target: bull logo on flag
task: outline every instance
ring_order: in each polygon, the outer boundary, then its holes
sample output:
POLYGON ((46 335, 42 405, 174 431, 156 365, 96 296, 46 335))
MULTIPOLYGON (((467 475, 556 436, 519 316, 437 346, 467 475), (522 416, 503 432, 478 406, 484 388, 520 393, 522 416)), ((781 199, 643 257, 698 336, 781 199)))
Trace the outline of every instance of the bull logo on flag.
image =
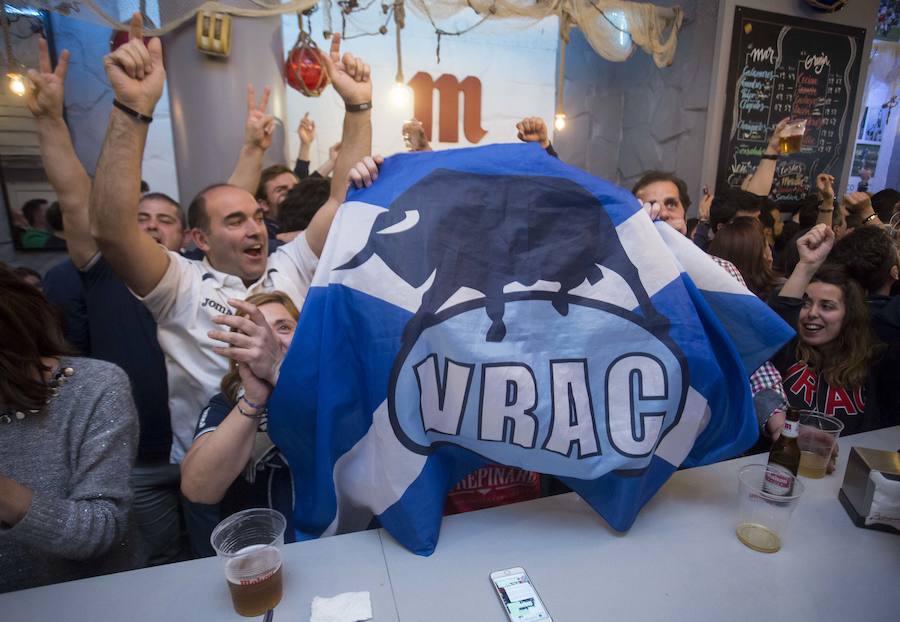
POLYGON ((661 437, 677 421, 686 393, 688 379, 682 354, 667 336, 669 322, 656 311, 599 200, 571 180, 551 177, 471 174, 438 168, 403 193, 375 218, 365 247, 336 270, 352 270, 377 256, 396 277, 424 291, 420 306, 404 328, 402 347, 394 363, 388 393, 388 408, 395 431, 408 449, 428 455, 433 444, 452 443, 503 464, 513 463, 543 473, 591 477, 593 459, 610 453, 627 459, 619 468, 642 468, 661 437), (607 273, 614 283, 628 286, 635 309, 625 308, 589 296, 607 273), (560 340, 556 337, 592 326, 582 339, 560 340), (642 343, 640 353, 631 350, 634 343, 642 343))

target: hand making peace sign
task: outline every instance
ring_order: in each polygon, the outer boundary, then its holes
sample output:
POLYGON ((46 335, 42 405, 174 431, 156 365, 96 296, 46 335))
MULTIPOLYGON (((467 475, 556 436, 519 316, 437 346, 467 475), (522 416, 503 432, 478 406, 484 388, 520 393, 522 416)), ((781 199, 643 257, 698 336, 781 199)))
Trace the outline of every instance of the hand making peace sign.
POLYGON ((39 48, 39 72, 31 68, 28 72, 28 76, 33 86, 26 92, 26 103, 29 109, 36 118, 45 118, 62 119, 63 113, 64 91, 64 84, 70 56, 68 50, 62 50, 55 71, 51 67, 47 41, 41 37, 38 42, 39 48))

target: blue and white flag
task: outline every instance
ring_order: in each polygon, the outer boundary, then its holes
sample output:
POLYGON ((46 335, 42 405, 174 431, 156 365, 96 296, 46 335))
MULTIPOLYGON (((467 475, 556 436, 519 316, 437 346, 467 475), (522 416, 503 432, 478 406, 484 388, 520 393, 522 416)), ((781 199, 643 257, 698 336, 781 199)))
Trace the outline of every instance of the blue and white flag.
POLYGON ((353 531, 380 524, 408 549, 427 556, 437 543, 445 497, 454 484, 476 468, 493 462, 556 476, 578 493, 616 530, 627 530, 643 506, 680 465, 693 466, 733 457, 754 444, 758 433, 747 377, 794 334, 768 307, 669 226, 651 221, 631 193, 551 158, 535 145, 504 145, 439 152, 395 155, 384 162, 377 182, 370 188, 352 192, 336 216, 270 406, 269 433, 291 465, 296 485, 295 521, 300 539, 353 531))

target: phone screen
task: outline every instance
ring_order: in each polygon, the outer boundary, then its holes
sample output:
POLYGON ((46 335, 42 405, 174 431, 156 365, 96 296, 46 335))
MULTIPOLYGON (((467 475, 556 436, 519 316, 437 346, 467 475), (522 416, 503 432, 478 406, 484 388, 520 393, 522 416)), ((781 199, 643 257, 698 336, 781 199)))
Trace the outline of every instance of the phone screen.
POLYGON ((510 571, 503 571, 492 574, 492 580, 509 617, 512 622, 549 622, 550 617, 533 587, 528 576, 523 571, 504 574, 510 571))

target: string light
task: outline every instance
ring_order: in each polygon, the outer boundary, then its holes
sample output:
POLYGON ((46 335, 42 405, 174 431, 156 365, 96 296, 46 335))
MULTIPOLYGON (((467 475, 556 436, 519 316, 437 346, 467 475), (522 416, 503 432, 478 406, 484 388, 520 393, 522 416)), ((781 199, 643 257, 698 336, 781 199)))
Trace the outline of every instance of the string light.
MULTIPOLYGON (((438 65, 440 62, 440 54, 441 40, 442 36, 460 36, 467 33, 483 24, 489 19, 497 13, 496 1, 489 7, 487 12, 480 20, 468 27, 454 32, 444 30, 436 24, 427 4, 423 3, 420 6, 424 11, 431 24, 434 29, 437 36, 436 54, 436 58, 438 65)), ((479 13, 471 5, 470 6, 478 15, 479 13)))

